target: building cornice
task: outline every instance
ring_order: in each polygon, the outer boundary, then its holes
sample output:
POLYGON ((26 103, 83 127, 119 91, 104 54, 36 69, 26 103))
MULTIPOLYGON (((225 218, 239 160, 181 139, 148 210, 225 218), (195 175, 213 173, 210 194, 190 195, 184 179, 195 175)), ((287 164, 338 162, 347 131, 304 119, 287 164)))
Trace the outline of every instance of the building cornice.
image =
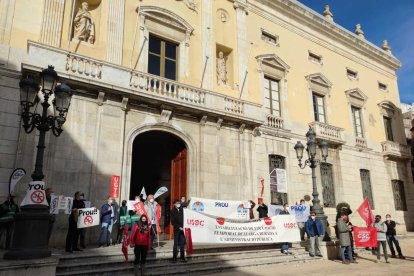
POLYGON ((271 20, 280 25, 312 40, 330 49, 335 48, 330 43, 319 36, 318 37, 300 28, 300 26, 293 26, 292 23, 284 21, 281 17, 275 17, 275 13, 268 9, 263 9, 262 5, 274 10, 290 18, 294 19, 299 23, 311 28, 345 45, 348 49, 347 54, 354 56, 353 60, 361 62, 350 50, 356 51, 368 57, 386 67, 395 71, 401 67, 401 62, 390 53, 383 50, 379 47, 349 31, 336 23, 329 20, 299 2, 290 0, 251 0, 249 3, 249 11, 253 12, 271 20))

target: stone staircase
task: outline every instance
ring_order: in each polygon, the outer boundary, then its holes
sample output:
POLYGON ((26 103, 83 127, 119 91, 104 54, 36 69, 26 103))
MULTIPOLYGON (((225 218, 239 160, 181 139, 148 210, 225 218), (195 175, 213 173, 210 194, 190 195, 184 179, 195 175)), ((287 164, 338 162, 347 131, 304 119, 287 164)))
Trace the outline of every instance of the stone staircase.
MULTIPOLYGON (((317 257, 311 258, 302 246, 298 244, 294 244, 290 250, 292 254, 288 255, 280 253, 280 246, 276 245, 233 245, 224 247, 204 246, 197 246, 193 254, 187 257, 188 263, 172 263, 172 244, 169 242, 163 246, 149 252, 147 259, 147 275, 172 275, 176 274, 185 275, 194 275, 207 274, 244 267, 256 266, 280 263, 301 262, 322 259, 317 257)), ((60 252, 54 252, 59 259, 59 263, 56 270, 56 275, 98 275, 102 276, 107 275, 133 275, 133 263, 134 257, 132 249, 129 249, 129 261, 126 263, 123 255, 122 256, 120 244, 112 247, 88 249, 82 252, 78 252, 71 254, 60 252)))

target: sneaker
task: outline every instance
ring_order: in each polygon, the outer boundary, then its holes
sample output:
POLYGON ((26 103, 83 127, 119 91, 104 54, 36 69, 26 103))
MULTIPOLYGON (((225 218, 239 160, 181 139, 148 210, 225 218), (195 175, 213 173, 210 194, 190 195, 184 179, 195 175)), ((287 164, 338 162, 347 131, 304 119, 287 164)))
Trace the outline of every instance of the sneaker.
POLYGON ((287 250, 285 250, 281 253, 285 254, 289 254, 287 250))
POLYGON ((400 260, 401 259, 405 259, 405 256, 401 255, 399 255, 400 260))
POLYGON ((315 257, 315 255, 310 253, 310 255, 309 253, 310 257, 315 257))

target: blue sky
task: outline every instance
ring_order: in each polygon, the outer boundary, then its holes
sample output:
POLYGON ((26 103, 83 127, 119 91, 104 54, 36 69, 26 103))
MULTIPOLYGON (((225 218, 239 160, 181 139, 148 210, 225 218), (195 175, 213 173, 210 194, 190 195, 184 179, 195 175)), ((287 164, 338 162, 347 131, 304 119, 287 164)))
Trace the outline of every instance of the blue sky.
POLYGON ((401 61, 402 66, 397 72, 400 97, 401 101, 407 103, 414 103, 414 0, 397 0, 393 1, 387 0, 298 0, 303 4, 320 13, 322 13, 326 4, 330 5, 330 9, 334 16, 334 21, 343 27, 353 32, 357 23, 361 24, 367 40, 376 45, 381 46, 383 40, 387 39, 390 46, 391 46, 393 55, 401 61))

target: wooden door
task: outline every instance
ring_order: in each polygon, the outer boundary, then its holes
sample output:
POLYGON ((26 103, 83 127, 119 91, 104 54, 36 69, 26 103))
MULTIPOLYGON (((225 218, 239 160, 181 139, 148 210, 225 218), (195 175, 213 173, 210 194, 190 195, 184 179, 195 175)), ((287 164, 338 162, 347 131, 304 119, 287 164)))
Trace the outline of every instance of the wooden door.
MULTIPOLYGON (((170 210, 173 208, 175 199, 181 200, 181 197, 186 197, 187 191, 187 153, 187 149, 183 149, 183 150, 179 152, 175 158, 171 162, 171 183, 170 206, 170 210)), ((166 233, 168 233, 171 240, 173 237, 173 228, 171 224, 169 224, 169 229, 165 229, 166 233)))

